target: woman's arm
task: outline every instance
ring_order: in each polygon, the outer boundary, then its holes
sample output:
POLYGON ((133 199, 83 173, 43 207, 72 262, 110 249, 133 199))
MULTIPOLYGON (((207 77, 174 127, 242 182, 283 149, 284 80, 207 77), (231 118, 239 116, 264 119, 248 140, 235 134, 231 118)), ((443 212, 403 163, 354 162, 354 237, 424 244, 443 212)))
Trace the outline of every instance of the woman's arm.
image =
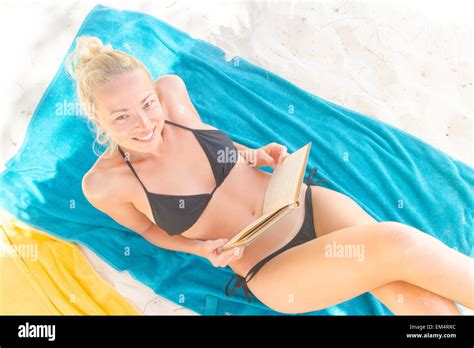
POLYGON ((98 185, 103 181, 100 177, 100 173, 88 173, 84 178, 82 182, 82 189, 85 196, 94 207, 109 216, 118 223, 139 234, 149 242, 159 247, 166 249, 185 252, 201 256, 201 250, 200 246, 203 241, 199 240, 191 239, 181 236, 170 236, 149 219, 148 217, 136 209, 130 202, 126 202, 120 195, 124 191, 119 189, 112 190, 104 188, 105 185, 98 185))
POLYGON ((179 235, 171 236, 169 235, 155 224, 153 223, 144 233, 140 234, 147 240, 151 243, 159 247, 171 250, 184 252, 197 255, 202 257, 201 247, 204 241, 196 239, 192 239, 179 235))
POLYGON ((233 141, 234 144, 238 150, 239 154, 248 162, 250 163, 254 163, 255 160, 256 162, 256 157, 257 153, 255 152, 258 150, 250 148, 238 143, 233 141))
POLYGON ((257 149, 252 149, 240 144, 233 142, 237 148, 239 152, 251 166, 257 167, 268 166, 275 168, 276 165, 284 160, 287 155, 288 157, 286 146, 273 142, 266 145, 257 149))
POLYGON ((103 180, 97 179, 98 175, 88 173, 84 178, 82 183, 83 193, 92 205, 109 216, 120 224, 139 234, 149 242, 161 248, 193 254, 205 258, 210 261, 213 266, 218 267, 226 267, 229 263, 242 257, 244 247, 231 249, 221 252, 218 251, 229 239, 205 240, 191 239, 180 235, 170 236, 144 215, 125 199, 119 197, 124 193, 117 193, 124 191, 117 189, 108 191, 116 194, 106 194, 107 189, 104 189, 103 180), (98 183, 102 183, 102 189, 97 189, 98 183))
POLYGON ((233 142, 235 146, 236 146, 239 151, 246 151, 251 150, 251 149, 243 145, 236 142, 233 142))

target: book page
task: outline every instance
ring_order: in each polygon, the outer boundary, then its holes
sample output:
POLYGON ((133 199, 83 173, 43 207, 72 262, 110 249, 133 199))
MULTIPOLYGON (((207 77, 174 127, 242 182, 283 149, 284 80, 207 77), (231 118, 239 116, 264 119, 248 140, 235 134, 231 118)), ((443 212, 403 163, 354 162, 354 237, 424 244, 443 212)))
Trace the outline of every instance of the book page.
POLYGON ((290 211, 294 208, 300 205, 299 200, 301 186, 303 179, 310 150, 311 143, 309 143, 287 156, 283 163, 278 164, 274 170, 265 194, 263 212, 261 216, 246 226, 225 244, 222 248, 224 250, 234 247, 248 244, 252 242, 261 235, 290 211))
POLYGON ((267 219, 272 216, 275 212, 271 212, 264 214, 257 219, 253 221, 245 227, 225 244, 223 247, 224 250, 235 242, 240 240, 252 232, 267 219))
POLYGON ((241 239, 246 243, 246 244, 258 237, 280 220, 281 220, 281 218, 288 214, 295 206, 293 205, 289 205, 291 206, 286 206, 280 209, 273 214, 260 225, 250 234, 244 238, 241 239))
POLYGON ((250 234, 243 238, 240 238, 231 242, 227 242, 223 247, 223 250, 231 249, 232 248, 250 244, 259 237, 269 230, 269 228, 275 224, 290 212, 296 206, 292 205, 293 206, 287 206, 273 213, 250 234))
POLYGON ((310 150, 311 143, 309 143, 290 154, 282 163, 278 164, 274 170, 266 192, 263 210, 263 214, 277 210, 285 206, 296 202, 299 196, 299 192, 303 179, 310 150))

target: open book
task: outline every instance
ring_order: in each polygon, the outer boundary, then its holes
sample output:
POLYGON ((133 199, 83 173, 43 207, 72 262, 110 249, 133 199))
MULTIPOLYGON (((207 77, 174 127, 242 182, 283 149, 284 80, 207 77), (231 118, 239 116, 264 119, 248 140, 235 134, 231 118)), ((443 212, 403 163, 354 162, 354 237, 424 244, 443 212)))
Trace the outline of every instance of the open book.
POLYGON ((237 247, 247 245, 251 243, 265 232, 273 225, 279 221, 296 207, 300 206, 299 198, 308 158, 310 152, 311 142, 286 157, 282 163, 277 164, 274 170, 265 194, 263 210, 262 215, 257 219, 245 227, 222 247, 222 251, 237 247))

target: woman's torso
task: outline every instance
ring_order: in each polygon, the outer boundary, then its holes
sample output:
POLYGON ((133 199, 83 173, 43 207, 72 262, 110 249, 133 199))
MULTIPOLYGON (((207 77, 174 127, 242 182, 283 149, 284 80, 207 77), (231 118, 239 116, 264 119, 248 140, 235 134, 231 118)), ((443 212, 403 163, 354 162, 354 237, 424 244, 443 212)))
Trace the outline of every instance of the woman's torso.
MULTIPOLYGON (((271 177, 270 174, 249 165, 239 155, 239 159, 226 178, 213 194, 212 198, 197 221, 187 230, 180 235, 191 239, 212 240, 223 238, 230 239, 255 219, 262 215, 265 192, 271 177)), ((184 196, 211 192, 215 186, 215 181, 208 158, 192 132, 166 123, 163 129, 163 141, 168 142, 168 151, 158 160, 146 160, 131 163, 148 192, 184 196)), ((243 256, 228 265, 237 273, 244 276, 253 265, 290 241, 302 225, 304 217, 304 196, 306 185, 302 185, 300 196, 301 205, 249 245, 246 246, 243 256)), ((125 192, 123 196, 154 223, 153 214, 145 191, 127 165, 123 157, 116 151, 109 159, 100 158, 92 169, 107 172, 103 177, 106 185, 114 184, 125 192)), ((203 123, 193 124, 182 117, 173 117, 174 113, 164 109, 166 118, 176 123, 199 129, 213 129, 203 123)))

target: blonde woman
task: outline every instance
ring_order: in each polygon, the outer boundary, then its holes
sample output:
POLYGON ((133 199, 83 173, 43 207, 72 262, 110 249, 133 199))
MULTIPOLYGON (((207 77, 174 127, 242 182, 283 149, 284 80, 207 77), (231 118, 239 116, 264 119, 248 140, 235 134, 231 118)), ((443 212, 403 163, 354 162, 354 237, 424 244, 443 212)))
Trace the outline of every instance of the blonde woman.
POLYGON ((395 314, 461 314, 454 302, 474 309, 472 259, 450 248, 431 236, 412 227, 393 221, 377 222, 352 200, 343 194, 306 181, 301 190, 301 205, 253 243, 243 248, 221 252, 220 247, 245 226, 261 215, 264 194, 271 175, 257 168, 263 166, 274 166, 288 154, 284 146, 272 143, 258 149, 250 149, 233 141, 223 132, 203 122, 191 102, 184 81, 176 75, 166 75, 153 82, 150 73, 140 61, 103 43, 96 37, 79 37, 75 51, 67 58, 68 70, 77 81, 78 97, 97 132, 96 141, 108 148, 83 178, 83 192, 91 204, 124 226, 134 231, 150 242, 162 248, 190 253, 206 258, 216 267, 229 266, 235 273, 225 290, 230 297, 241 285, 249 302, 249 291, 270 308, 281 313, 303 313, 327 308, 369 291, 395 314), (327 252, 341 246, 354 246, 363 251, 356 256, 327 252), (231 154, 224 160, 217 158, 222 153, 231 154), (229 293, 229 285, 235 277, 236 281, 229 293))

